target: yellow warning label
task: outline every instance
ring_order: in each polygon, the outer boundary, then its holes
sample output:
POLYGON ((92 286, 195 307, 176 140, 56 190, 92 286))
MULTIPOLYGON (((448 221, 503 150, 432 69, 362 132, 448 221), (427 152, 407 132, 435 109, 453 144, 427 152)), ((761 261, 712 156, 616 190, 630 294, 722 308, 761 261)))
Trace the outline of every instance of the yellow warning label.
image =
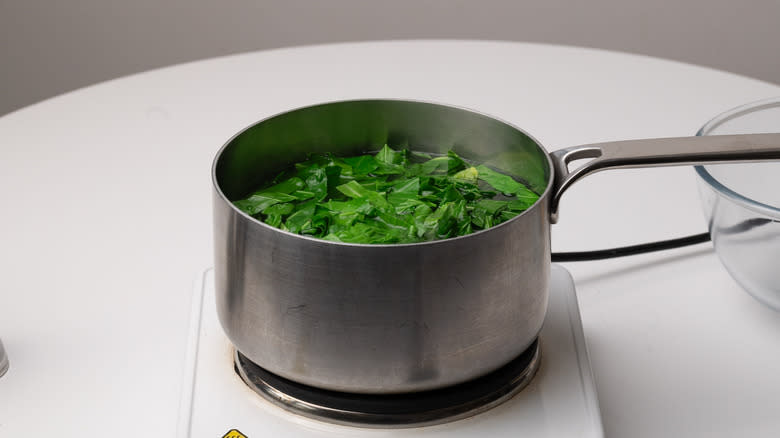
POLYGON ((236 429, 231 429, 221 438, 247 438, 245 435, 236 429))

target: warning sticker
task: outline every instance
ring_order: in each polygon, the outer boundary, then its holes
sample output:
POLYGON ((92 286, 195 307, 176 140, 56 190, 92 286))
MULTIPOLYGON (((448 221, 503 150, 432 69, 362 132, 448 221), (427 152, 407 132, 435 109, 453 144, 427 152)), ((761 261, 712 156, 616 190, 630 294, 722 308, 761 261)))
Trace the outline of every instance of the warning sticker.
POLYGON ((245 435, 236 429, 230 429, 226 434, 221 437, 223 438, 247 438, 245 435))

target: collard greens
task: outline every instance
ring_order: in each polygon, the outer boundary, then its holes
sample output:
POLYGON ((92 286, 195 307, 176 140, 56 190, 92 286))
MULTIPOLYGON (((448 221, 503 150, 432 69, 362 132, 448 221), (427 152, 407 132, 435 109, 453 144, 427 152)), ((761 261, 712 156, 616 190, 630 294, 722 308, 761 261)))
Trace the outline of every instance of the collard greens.
POLYGON ((314 156, 277 176, 269 185, 234 203, 242 211, 272 226, 291 232, 339 242, 374 244, 409 243, 449 238, 488 228, 512 218, 534 204, 540 195, 510 176, 483 165, 473 166, 451 151, 445 156, 433 156, 408 150, 394 150, 386 145, 378 153, 345 158, 328 155, 314 156))

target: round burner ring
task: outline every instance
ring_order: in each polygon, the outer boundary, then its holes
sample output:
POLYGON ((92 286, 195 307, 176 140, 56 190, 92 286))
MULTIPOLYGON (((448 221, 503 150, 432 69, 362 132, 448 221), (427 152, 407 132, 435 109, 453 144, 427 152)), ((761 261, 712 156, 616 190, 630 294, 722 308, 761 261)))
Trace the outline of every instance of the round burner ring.
POLYGON ((237 351, 234 356, 236 371, 247 385, 257 393, 273 403, 291 412, 327 422, 365 427, 392 427, 399 428, 438 424, 472 416, 492 408, 509 399, 521 390, 531 381, 539 367, 540 361, 539 341, 535 340, 522 354, 503 367, 477 379, 446 388, 413 393, 379 395, 346 393, 321 389, 297 383, 271 373, 258 366, 237 351))

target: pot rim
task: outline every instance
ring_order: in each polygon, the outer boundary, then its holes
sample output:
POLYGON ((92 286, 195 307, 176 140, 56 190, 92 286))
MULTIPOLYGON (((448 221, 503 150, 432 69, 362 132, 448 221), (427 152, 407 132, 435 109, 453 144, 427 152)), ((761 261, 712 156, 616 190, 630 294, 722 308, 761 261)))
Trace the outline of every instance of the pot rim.
MULTIPOLYGON (((221 200, 227 204, 234 212, 271 231, 282 233, 290 237, 298 238, 321 244, 348 247, 373 248, 396 248, 413 247, 436 244, 443 244, 469 238, 475 238, 486 233, 493 232, 518 220, 522 217, 537 209, 544 199, 550 196, 554 186, 555 168, 549 152, 537 139, 526 131, 505 120, 467 107, 425 100, 392 98, 365 98, 361 99, 348 99, 322 102, 298 107, 274 114, 252 123, 239 131, 229 138, 217 152, 212 162, 211 170, 212 186, 221 200), (451 108, 467 112, 494 120, 522 133, 533 141, 546 158, 549 172, 545 189, 533 205, 521 213, 511 219, 486 229, 477 231, 466 235, 449 238, 410 243, 388 244, 375 244, 336 242, 290 232, 269 225, 247 214, 236 207, 227 197, 222 190, 217 179, 217 165, 224 152, 235 139, 250 129, 269 120, 301 110, 314 107, 355 102, 368 102, 370 101, 386 101, 433 105, 451 108)), ((548 222, 550 213, 546 212, 548 222)))

